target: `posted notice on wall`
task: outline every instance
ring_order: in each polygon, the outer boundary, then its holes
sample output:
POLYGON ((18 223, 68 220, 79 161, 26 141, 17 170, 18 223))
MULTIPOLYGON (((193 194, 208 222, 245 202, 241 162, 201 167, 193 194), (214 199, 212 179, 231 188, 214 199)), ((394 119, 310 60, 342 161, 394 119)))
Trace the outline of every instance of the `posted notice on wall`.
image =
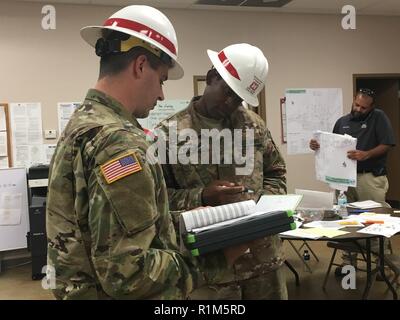
POLYGON ((8 156, 7 139, 7 132, 5 131, 0 131, 0 157, 6 157, 8 156))
POLYGON ((309 142, 315 131, 319 130, 328 132, 332 132, 335 123, 343 113, 343 106, 342 89, 338 88, 319 88, 307 89, 287 89, 285 94, 286 98, 286 103, 287 143, 288 155, 301 154, 305 154, 314 152, 309 147, 309 142))
POLYGON ((5 110, 4 106, 0 106, 0 133, 1 131, 5 131, 7 130, 6 125, 6 119, 5 110))
POLYGON ((182 110, 188 106, 191 100, 177 99, 179 100, 169 100, 159 101, 153 110, 150 112, 148 117, 144 119, 138 119, 138 123, 139 122, 143 128, 147 129, 152 130, 163 120, 176 113, 182 110))
POLYGON ((0 169, 4 169, 9 168, 9 166, 8 157, 0 157, 0 169))
POLYGON ((61 102, 57 104, 58 118, 58 124, 60 136, 64 130, 71 117, 73 113, 81 104, 80 102, 61 102))
POLYGON ((13 160, 13 165, 16 167, 30 167, 31 165, 41 163, 43 158, 42 151, 43 147, 42 128, 42 122, 41 103, 10 103, 10 114, 12 130, 13 160))
POLYGON ((22 203, 22 194, 18 193, 13 194, 11 193, 0 193, 0 226, 9 225, 19 225, 21 222, 21 217, 22 211, 21 213, 22 203))

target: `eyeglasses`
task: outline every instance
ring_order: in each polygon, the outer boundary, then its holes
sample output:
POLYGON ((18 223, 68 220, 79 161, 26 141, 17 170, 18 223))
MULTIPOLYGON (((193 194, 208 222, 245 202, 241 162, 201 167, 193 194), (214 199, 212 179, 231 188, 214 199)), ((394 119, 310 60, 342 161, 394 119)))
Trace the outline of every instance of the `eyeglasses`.
POLYGON ((376 97, 375 96, 375 92, 373 90, 365 88, 362 88, 358 90, 358 93, 364 94, 372 98, 376 97))

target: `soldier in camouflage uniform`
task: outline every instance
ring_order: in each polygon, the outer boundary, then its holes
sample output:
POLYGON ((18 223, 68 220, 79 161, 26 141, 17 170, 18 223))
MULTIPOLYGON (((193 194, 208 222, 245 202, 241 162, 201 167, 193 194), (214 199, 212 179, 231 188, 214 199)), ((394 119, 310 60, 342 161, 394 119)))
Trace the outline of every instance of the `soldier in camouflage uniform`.
POLYGON ((215 257, 210 261, 195 260, 179 253, 169 212, 166 189, 161 166, 149 163, 145 156, 149 143, 136 118, 146 116, 158 101, 163 99, 162 82, 169 78, 179 78, 184 74, 176 60, 176 38, 174 29, 167 18, 158 10, 145 6, 129 6, 120 10, 105 22, 105 27, 89 27, 82 29, 82 37, 93 46, 96 42, 96 52, 101 58, 99 79, 94 89, 89 90, 83 104, 76 110, 61 137, 51 163, 47 209, 48 264, 56 269, 56 288, 52 291, 57 299, 185 299, 193 288, 207 281, 219 281, 219 270, 217 264, 229 265, 245 251, 245 247, 227 249, 223 257, 215 257), (151 42, 144 33, 134 29, 139 23, 151 30, 154 36, 157 31, 170 37, 166 44, 170 50, 155 42, 151 42))
MULTIPOLYGON (((207 72, 207 86, 202 96, 193 98, 188 107, 160 123, 156 131, 160 138, 164 137, 168 147, 171 126, 176 126, 177 134, 188 128, 194 129, 200 138, 202 129, 227 129, 254 130, 254 156, 254 169, 250 174, 240 176, 236 175, 237 164, 200 164, 190 164, 186 165, 169 163, 163 166, 168 192, 171 210, 187 210, 203 205, 219 205, 249 199, 249 194, 243 193, 243 187, 255 191, 250 195, 256 202, 261 194, 286 194, 285 163, 262 119, 258 115, 242 106, 242 99, 253 105, 258 104, 257 95, 263 88, 268 66, 266 59, 258 48, 245 44, 239 44, 227 47, 219 53, 217 61, 209 52, 210 59, 215 67, 207 72), (256 78, 262 82, 255 91, 248 90, 247 94, 240 89, 249 85, 256 78), (236 58, 237 51, 249 55, 247 61, 243 56, 236 58), (253 69, 246 69, 246 65, 250 65, 253 69)), ((281 267, 284 261, 281 242, 277 235, 255 241, 249 253, 239 259, 232 268, 227 269, 224 278, 218 284, 201 288, 193 292, 191 299, 287 299, 286 281, 281 267)), ((212 152, 199 145, 198 150, 198 159, 201 159, 201 152, 212 152)), ((221 160, 225 151, 221 146, 221 160)), ((227 153, 232 155, 233 151, 227 153)))

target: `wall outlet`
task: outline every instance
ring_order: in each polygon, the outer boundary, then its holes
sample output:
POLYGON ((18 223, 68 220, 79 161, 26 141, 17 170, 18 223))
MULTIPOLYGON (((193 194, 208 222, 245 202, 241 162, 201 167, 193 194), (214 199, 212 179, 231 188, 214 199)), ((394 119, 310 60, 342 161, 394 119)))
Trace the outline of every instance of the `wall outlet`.
POLYGON ((45 139, 56 139, 57 137, 57 130, 53 129, 49 129, 51 130, 46 130, 44 131, 44 135, 45 139))

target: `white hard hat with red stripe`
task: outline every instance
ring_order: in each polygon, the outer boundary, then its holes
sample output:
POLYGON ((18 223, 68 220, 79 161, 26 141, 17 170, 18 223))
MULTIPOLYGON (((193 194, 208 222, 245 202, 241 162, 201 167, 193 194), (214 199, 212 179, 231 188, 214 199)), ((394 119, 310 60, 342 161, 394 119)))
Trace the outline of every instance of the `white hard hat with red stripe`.
POLYGON ((260 49, 254 46, 244 43, 229 45, 221 51, 217 52, 211 50, 207 50, 208 55, 213 65, 230 88, 247 103, 253 106, 259 106, 258 95, 263 88, 265 84, 268 71, 268 61, 260 49))
MULTIPOLYGON (((150 51, 160 50, 169 56, 172 60, 173 66, 169 71, 169 79, 178 79, 183 77, 183 69, 177 61, 178 49, 178 44, 176 34, 173 26, 167 17, 161 12, 153 7, 142 5, 132 5, 123 8, 115 13, 104 22, 103 26, 89 26, 81 29, 81 36, 91 46, 95 47, 97 40, 103 37, 102 32, 105 29, 118 31, 139 39, 151 47, 150 51)), ((126 49, 120 51, 126 51, 134 46, 133 44, 126 49)))

